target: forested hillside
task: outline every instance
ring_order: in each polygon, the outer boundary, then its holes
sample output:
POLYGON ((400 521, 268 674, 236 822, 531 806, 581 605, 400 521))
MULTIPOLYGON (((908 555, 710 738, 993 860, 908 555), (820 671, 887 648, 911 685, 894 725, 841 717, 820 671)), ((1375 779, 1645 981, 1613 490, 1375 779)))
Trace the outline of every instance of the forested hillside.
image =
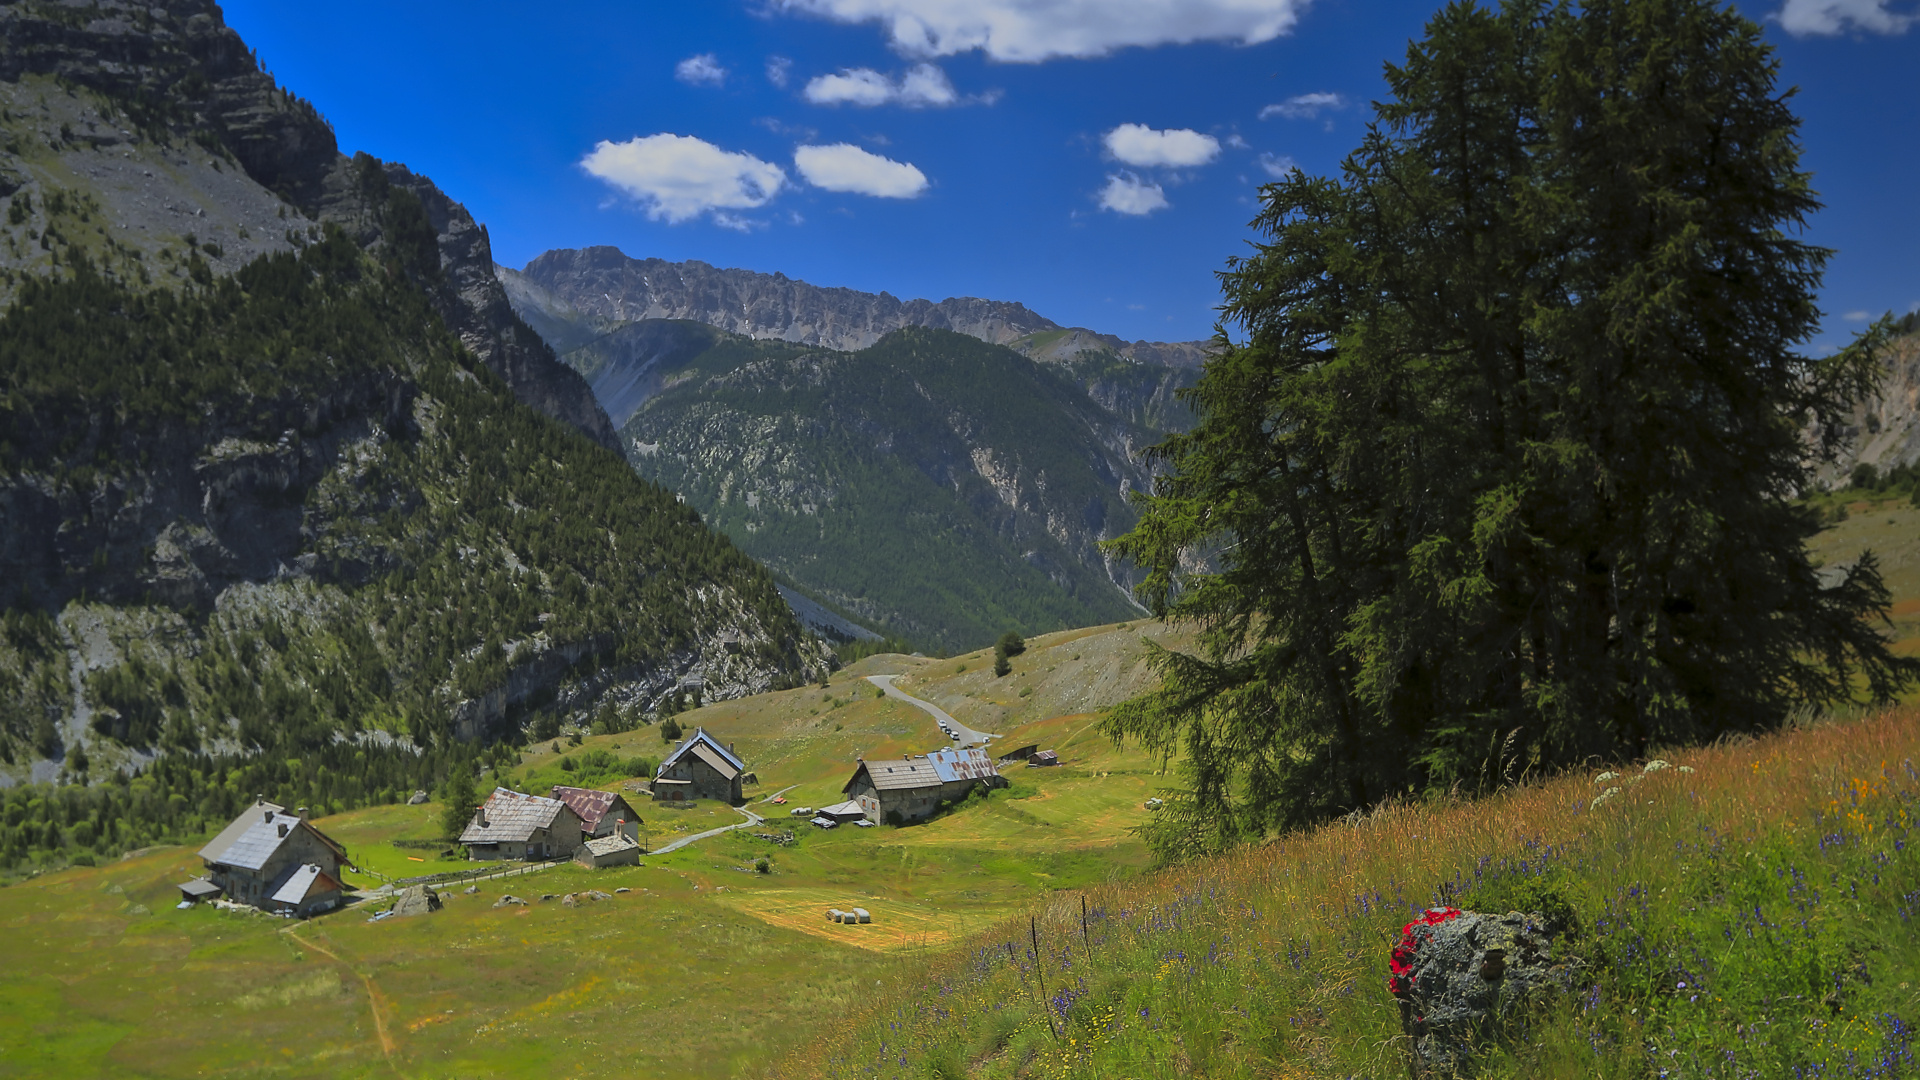
MULTIPOLYGON (((269 255, 235 275, 172 291, 141 292, 79 260, 61 279, 28 281, 0 323, 0 424, 8 433, 0 501, 8 580, 21 583, 0 649, 0 755, 16 778, 110 781, 161 756, 148 781, 189 796, 161 820, 216 819, 266 785, 318 805, 343 805, 434 782, 446 759, 472 758, 481 742, 515 734, 529 713, 536 729, 603 704, 602 724, 625 724, 696 668, 716 692, 763 690, 807 669, 800 632, 765 573, 664 490, 640 480, 615 456, 524 406, 440 324, 398 257, 377 265, 335 230, 298 254, 269 255), (722 629, 740 635, 737 654, 711 642, 722 629)), ((4 841, 10 860, 41 844, 17 829, 4 841)))
MULTIPOLYGON (((1135 518, 1126 495, 1148 483, 1137 453, 1160 433, 1101 407, 1062 365, 1037 363, 1012 351, 946 330, 903 329, 856 353, 835 352, 778 341, 755 341, 692 322, 645 320, 624 325, 563 356, 586 376, 620 427, 622 443, 639 474, 682 493, 740 546, 818 598, 929 649, 964 649, 984 644, 1009 627, 1033 632, 1128 618, 1139 613, 1127 597, 1129 569, 1101 554, 1097 542, 1125 531, 1135 518)), ((1138 366, 1115 361, 1117 379, 1138 366)))
POLYGON ((402 166, 342 156, 317 112, 273 83, 209 3, 164 6, 9 4, 0 19, 0 399, 0 869, 90 856, 202 831, 260 792, 322 811, 404 796, 569 723, 606 729, 634 725, 669 694, 739 695, 818 675, 829 658, 792 617, 768 574, 668 491, 640 479, 610 447, 614 432, 586 387, 505 304, 482 230, 457 203, 402 166))

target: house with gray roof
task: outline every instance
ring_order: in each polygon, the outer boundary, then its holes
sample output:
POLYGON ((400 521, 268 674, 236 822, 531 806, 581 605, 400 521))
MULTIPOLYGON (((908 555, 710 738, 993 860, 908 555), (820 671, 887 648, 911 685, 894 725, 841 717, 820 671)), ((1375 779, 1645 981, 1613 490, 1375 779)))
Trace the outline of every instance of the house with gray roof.
POLYGON ((304 917, 338 907, 343 897, 341 866, 349 861, 345 849, 306 820, 304 808, 291 812, 280 806, 259 799, 198 852, 206 868, 205 877, 181 884, 182 895, 190 900, 208 899, 223 893, 228 899, 270 911, 304 917))
POLYGON ((744 800, 742 792, 744 764, 735 754, 731 746, 724 745, 702 728, 697 728, 659 766, 652 784, 653 799, 658 802, 676 802, 703 799, 719 799, 734 805, 744 800))
POLYGON ((579 848, 585 835, 579 815, 566 802, 497 787, 471 818, 459 841, 467 847, 471 860, 519 859, 532 860, 569 858, 579 848))
POLYGON ((942 805, 963 798, 976 787, 999 787, 1007 784, 985 752, 977 749, 941 750, 927 755, 888 760, 860 761, 843 790, 849 802, 857 803, 869 821, 898 823, 926 819, 942 805))

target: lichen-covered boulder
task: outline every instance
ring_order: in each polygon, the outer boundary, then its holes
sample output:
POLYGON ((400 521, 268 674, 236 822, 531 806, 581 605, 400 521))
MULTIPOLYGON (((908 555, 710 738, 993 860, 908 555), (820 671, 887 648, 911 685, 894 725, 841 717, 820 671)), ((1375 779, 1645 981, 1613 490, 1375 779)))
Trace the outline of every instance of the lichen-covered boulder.
POLYGON ((438 893, 424 885, 413 885, 401 892, 391 911, 394 916, 402 917, 426 914, 440 909, 442 904, 438 893))
POLYGON ((1509 1032, 1524 1018, 1524 1006, 1543 995, 1571 988, 1574 974, 1571 961, 1555 955, 1554 929, 1541 914, 1514 912, 1498 915, 1443 908, 1430 910, 1406 926, 1390 962, 1389 987, 1400 1003, 1403 1028, 1410 1037, 1414 1078, 1450 1078, 1468 1074, 1477 1046, 1485 1039, 1509 1032))

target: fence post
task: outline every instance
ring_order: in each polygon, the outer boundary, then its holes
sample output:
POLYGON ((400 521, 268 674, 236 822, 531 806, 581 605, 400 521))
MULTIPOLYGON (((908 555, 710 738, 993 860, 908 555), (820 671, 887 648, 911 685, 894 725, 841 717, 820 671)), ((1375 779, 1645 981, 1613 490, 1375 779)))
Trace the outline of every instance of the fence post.
POLYGON ((1061 1037, 1055 1025, 1045 988, 1044 977, 1044 962, 1038 942, 1037 931, 1037 916, 1030 916, 1030 935, 1036 960, 1036 972, 1040 993, 1042 1010, 1047 1020, 1050 1032, 1056 1041, 1061 1037))

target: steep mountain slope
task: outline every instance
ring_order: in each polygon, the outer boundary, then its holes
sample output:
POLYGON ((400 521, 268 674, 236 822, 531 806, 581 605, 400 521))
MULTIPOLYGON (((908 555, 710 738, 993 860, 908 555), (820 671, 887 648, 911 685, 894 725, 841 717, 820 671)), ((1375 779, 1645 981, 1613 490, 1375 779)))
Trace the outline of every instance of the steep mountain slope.
POLYGON ((1061 369, 947 330, 898 330, 869 348, 849 353, 750 339, 688 321, 647 320, 624 325, 564 356, 589 379, 618 420, 630 461, 640 474, 677 491, 743 548, 818 599, 930 647, 971 648, 1010 627, 1036 631, 1131 617, 1127 570, 1103 557, 1096 544, 1129 528, 1135 515, 1125 496, 1149 481, 1136 453, 1159 434, 1101 408, 1061 369))
MULTIPOLYGON (((53 264, 51 247, 39 239, 51 223, 94 245, 109 241, 135 254, 162 278, 183 276, 182 257, 197 252, 213 272, 230 272, 258 254, 280 249, 317 222, 339 224, 366 247, 383 241, 365 179, 371 168, 421 201, 446 273, 432 285, 433 307, 469 349, 506 381, 520 400, 612 447, 613 431, 587 389, 513 313, 493 273, 486 231, 429 181, 399 166, 340 154, 332 131, 311 105, 278 87, 209 0, 183 0, 155 5, 109 0, 84 6, 27 0, 0 5, 0 197, 11 197, 13 231, 0 254, 0 267, 41 272, 53 264), (64 191, 86 192, 95 200, 88 221, 56 225, 45 210, 64 191)), ((17 278, 0 274, 0 300, 17 278)))
POLYGON ((1818 481, 1826 486, 1844 486, 1856 466, 1864 463, 1884 472, 1920 461, 1920 314, 1910 313, 1898 322, 1899 334, 1884 354, 1882 374, 1874 395, 1858 404, 1839 434, 1841 446, 1837 459, 1819 471, 1818 481))
POLYGON ((319 118, 264 77, 210 3, 167 7, 14 5, 0 7, 0 169, 8 212, 0 227, 0 664, 0 786, 55 781, 64 811, 92 824, 0 853, 0 865, 61 848, 110 852, 130 837, 119 816, 138 803, 144 837, 198 830, 264 789, 321 807, 392 799, 494 755, 493 740, 552 735, 562 722, 628 727, 665 695, 696 686, 709 699, 790 684, 825 671, 825 647, 803 633, 767 572, 609 449, 614 431, 588 389, 505 304, 482 231, 457 204, 403 167, 339 155, 319 118))
POLYGON ((497 269, 515 309, 591 384, 641 474, 681 491, 737 542, 819 600, 933 647, 970 648, 1010 625, 1037 630, 1131 616, 1130 575, 1096 547, 1132 524, 1126 493, 1149 482, 1138 451, 1192 421, 1176 394, 1197 378, 1198 344, 1132 343, 1051 323, 1020 305, 974 300, 929 303, 813 286, 784 277, 627 257, 603 247, 546 253, 521 272, 497 269), (852 354, 803 346, 821 341, 865 345, 852 354))

